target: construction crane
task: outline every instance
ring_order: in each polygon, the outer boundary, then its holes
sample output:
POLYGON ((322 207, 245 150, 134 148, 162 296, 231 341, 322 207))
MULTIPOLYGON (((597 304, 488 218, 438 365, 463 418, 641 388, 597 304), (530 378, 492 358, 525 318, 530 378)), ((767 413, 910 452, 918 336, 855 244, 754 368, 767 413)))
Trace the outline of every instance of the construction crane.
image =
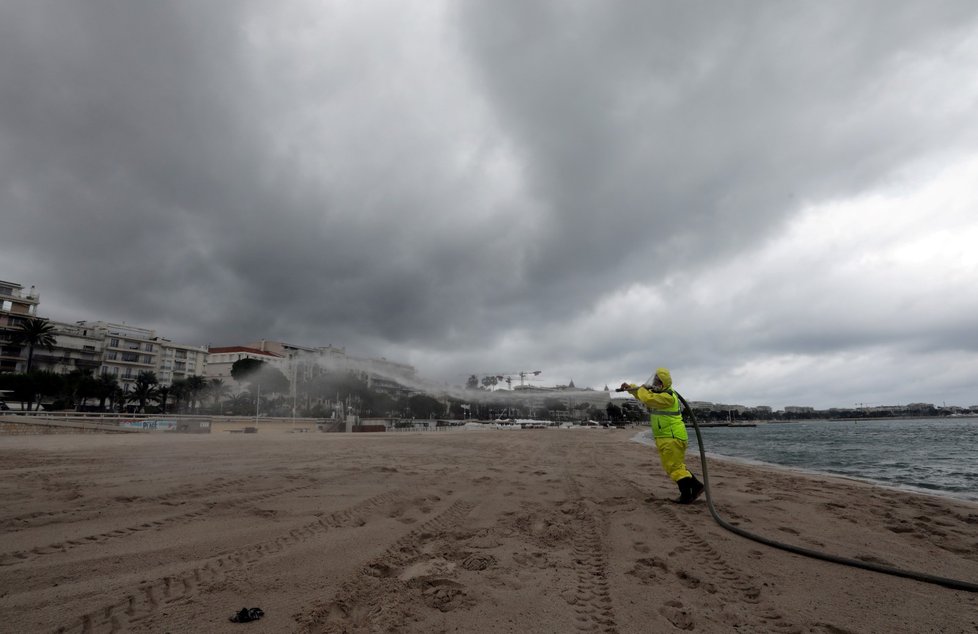
POLYGON ((495 375, 497 378, 505 380, 509 388, 512 389, 512 382, 515 377, 519 377, 520 384, 518 388, 522 389, 526 387, 525 382, 535 380, 527 377, 536 376, 542 373, 541 369, 533 371, 522 371, 510 373, 503 373, 495 375))

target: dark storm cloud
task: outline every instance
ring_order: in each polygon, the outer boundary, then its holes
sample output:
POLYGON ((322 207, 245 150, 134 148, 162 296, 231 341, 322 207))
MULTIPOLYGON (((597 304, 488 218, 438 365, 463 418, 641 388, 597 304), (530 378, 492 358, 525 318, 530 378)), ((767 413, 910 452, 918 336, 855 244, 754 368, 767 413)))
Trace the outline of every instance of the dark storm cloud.
POLYGON ((234 104, 247 96, 247 89, 230 70, 237 66, 235 26, 220 11, 187 11, 187 5, 160 3, 139 6, 124 2, 24 2, 3 4, 0 42, 0 107, 2 114, 5 236, 17 236, 18 252, 27 264, 26 277, 45 279, 44 292, 63 296, 60 305, 98 306, 103 314, 125 315, 133 321, 159 314, 144 308, 209 275, 205 251, 193 249, 195 241, 208 242, 199 232, 198 221, 209 214, 229 211, 250 200, 248 180, 256 171, 256 149, 234 104))
MULTIPOLYGON (((330 154, 337 168, 303 175, 294 157, 274 155, 279 130, 268 122, 301 111, 295 104, 279 104, 283 112, 265 110, 279 98, 263 91, 285 87, 298 91, 287 97, 312 103, 344 88, 327 84, 318 95, 306 86, 290 86, 270 69, 270 84, 255 76, 245 36, 249 21, 261 18, 247 5, 93 3, 21 3, 4 7, 2 96, 6 206, 5 235, 20 237, 31 276, 46 279, 46 295, 64 295, 60 305, 93 303, 99 313, 144 323, 191 323, 181 332, 198 338, 234 340, 266 336, 352 337, 365 332, 398 339, 431 336, 445 325, 440 309, 457 303, 457 295, 493 254, 491 243, 480 254, 472 252, 473 237, 440 234, 441 213, 463 213, 460 196, 439 201, 438 169, 424 154, 429 150, 398 145, 399 132, 376 129, 330 154)), ((339 119, 316 122, 316 127, 380 124, 339 119)), ((320 78, 353 81, 341 67, 339 76, 320 78)), ((302 140, 287 138, 301 154, 302 140)))
MULTIPOLYGON (((806 322, 834 281, 813 277, 773 278, 726 302, 690 298, 690 285, 739 254, 763 247, 807 206, 868 192, 917 160, 974 148, 971 96, 960 97, 933 60, 952 59, 978 19, 974 2, 757 4, 493 2, 405 7, 398 3, 22 2, 0 4, 0 277, 40 287, 43 313, 59 319, 98 318, 157 328, 162 335, 187 342, 229 344, 264 338, 347 346, 351 351, 431 364, 421 370, 443 376, 544 366, 595 384, 618 372, 647 374, 650 355, 704 370, 720 351, 728 357, 724 371, 765 355, 838 353, 915 338, 878 320, 842 318, 829 325, 806 322), (654 290, 657 324, 635 323, 632 283, 654 290), (652 328, 674 333, 669 342, 648 342, 652 328)), ((951 317, 926 342, 951 342, 964 331, 951 317)))
POLYGON ((548 202, 552 231, 531 274, 537 283, 579 283, 630 266, 632 274, 652 274, 741 249, 764 238, 805 200, 845 195, 870 185, 917 153, 956 144, 966 112, 954 120, 933 120, 892 104, 880 79, 912 61, 919 49, 940 51, 945 38, 957 41, 974 23, 976 9, 971 3, 815 3, 787 5, 728 3, 720 7, 681 3, 547 3, 502 2, 465 4, 466 44, 507 130, 514 134, 526 155, 534 193, 548 202))

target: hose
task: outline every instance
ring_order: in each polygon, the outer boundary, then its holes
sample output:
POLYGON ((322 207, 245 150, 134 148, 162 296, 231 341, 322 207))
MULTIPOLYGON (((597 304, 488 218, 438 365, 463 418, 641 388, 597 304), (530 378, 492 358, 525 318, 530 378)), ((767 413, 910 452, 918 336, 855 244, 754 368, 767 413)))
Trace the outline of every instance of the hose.
POLYGON ((804 556, 880 573, 907 578, 969 592, 978 592, 978 584, 858 560, 834 555, 781 542, 756 534, 729 523, 719 515, 713 503, 705 453, 701 432, 692 409, 678 392, 674 392, 681 402, 688 417, 693 423, 698 443, 703 475, 703 480, 708 508, 714 520, 722 527, 738 535, 762 544, 804 556))

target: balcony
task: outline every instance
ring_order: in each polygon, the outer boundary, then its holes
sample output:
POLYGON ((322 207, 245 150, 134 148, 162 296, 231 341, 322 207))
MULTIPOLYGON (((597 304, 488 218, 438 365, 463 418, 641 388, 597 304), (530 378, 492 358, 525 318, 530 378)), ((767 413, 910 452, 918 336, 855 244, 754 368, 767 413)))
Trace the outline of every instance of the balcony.
POLYGON ((126 360, 121 358, 113 360, 106 359, 105 364, 107 365, 112 364, 116 365, 137 366, 151 369, 156 367, 155 361, 147 363, 140 359, 134 360, 126 360))
POLYGON ((4 286, 0 286, 0 297, 5 297, 14 298, 29 303, 33 303, 35 304, 39 302, 39 294, 36 290, 32 289, 26 292, 21 289, 14 289, 4 286))

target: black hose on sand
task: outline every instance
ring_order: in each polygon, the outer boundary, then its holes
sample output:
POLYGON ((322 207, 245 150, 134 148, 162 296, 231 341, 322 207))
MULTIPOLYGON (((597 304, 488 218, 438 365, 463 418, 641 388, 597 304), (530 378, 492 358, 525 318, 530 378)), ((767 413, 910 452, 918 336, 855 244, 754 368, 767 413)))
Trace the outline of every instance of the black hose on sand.
POLYGON ((720 517, 713 503, 703 442, 698 424, 691 408, 682 396, 675 392, 683 405, 687 416, 693 423, 698 443, 707 503, 710 512, 714 520, 722 527, 734 533, 751 540, 776 548, 804 556, 881 573, 939 585, 958 590, 978 592, 978 584, 872 563, 825 553, 781 542, 758 535, 731 524, 720 517))

